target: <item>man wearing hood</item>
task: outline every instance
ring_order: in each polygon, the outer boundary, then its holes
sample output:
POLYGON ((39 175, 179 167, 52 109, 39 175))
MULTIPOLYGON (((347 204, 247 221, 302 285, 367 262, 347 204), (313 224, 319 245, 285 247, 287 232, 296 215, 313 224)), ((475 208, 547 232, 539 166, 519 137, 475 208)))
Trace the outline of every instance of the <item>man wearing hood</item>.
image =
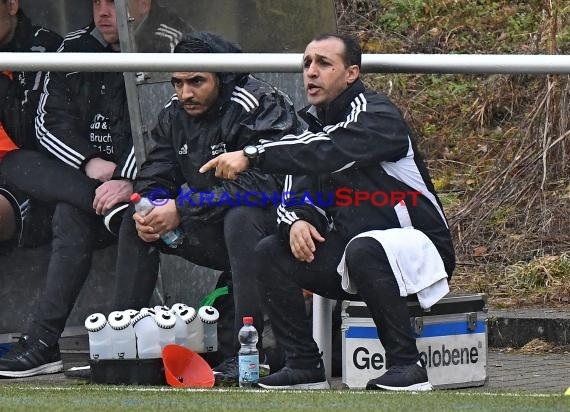
MULTIPOLYGON (((218 270, 232 270, 235 311, 234 345, 227 361, 215 369, 217 381, 233 380, 237 383, 238 369, 235 357, 238 349, 237 334, 244 316, 253 316, 255 325, 260 328, 263 321, 258 290, 251 258, 255 244, 275 228, 274 213, 280 191, 280 182, 274 176, 251 169, 232 182, 216 178, 214 173, 202 174, 198 172, 199 165, 226 151, 240 150, 260 139, 273 141, 301 129, 293 105, 287 96, 272 86, 246 73, 217 73, 200 71, 172 72, 172 83, 176 93, 161 111, 147 148, 148 155, 135 180, 135 191, 158 205, 144 217, 137 213, 126 213, 120 229, 115 306, 119 309, 139 309, 148 304, 157 279, 159 251, 180 256, 198 265, 218 270), (161 235, 180 226, 185 235, 183 244, 175 248, 167 247, 160 239, 161 235), (186 184, 189 189, 180 189, 186 184)), ((212 33, 197 32, 184 35, 173 53, 239 53, 241 48, 212 33)), ((259 341, 260 359, 264 359, 263 345, 259 341)))

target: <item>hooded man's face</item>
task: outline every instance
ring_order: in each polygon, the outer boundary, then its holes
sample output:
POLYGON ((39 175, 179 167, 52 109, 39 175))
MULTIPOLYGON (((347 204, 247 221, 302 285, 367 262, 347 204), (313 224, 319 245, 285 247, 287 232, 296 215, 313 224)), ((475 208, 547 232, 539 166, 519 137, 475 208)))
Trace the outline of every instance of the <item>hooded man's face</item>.
POLYGON ((209 110, 218 98, 220 89, 218 76, 214 73, 208 72, 173 72, 171 81, 175 89, 179 102, 188 114, 193 117, 199 117, 209 110))

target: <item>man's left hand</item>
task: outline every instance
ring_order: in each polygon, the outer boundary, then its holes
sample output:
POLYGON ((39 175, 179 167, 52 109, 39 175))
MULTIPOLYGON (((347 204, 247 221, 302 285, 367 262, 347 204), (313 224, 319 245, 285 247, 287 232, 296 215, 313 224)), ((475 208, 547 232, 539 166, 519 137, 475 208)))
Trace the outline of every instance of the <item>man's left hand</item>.
POLYGON ((244 155, 242 151, 235 151, 222 154, 211 160, 202 166, 199 170, 200 173, 204 173, 212 169, 215 169, 215 176, 221 178, 232 180, 236 179, 238 174, 248 169, 249 167, 249 159, 244 155))
POLYGON ((125 180, 110 180, 102 184, 96 189, 93 207, 98 215, 102 215, 115 205, 121 202, 129 202, 131 194, 133 193, 133 182, 130 180, 123 179, 125 180))

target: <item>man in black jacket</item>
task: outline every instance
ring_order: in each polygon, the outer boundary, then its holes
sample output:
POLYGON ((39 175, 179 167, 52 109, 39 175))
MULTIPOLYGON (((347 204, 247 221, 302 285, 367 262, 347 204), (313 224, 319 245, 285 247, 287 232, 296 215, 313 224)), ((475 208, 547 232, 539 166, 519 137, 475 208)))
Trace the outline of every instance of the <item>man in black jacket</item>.
MULTIPOLYGON (((235 332, 234 343, 228 354, 230 358, 216 369, 217 381, 237 381, 238 371, 235 357, 238 349, 237 334, 244 316, 253 316, 256 327, 261 328, 263 321, 252 258, 254 245, 274 230, 274 214, 280 191, 280 184, 276 178, 253 169, 243 174, 234 181, 224 181, 211 174, 198 174, 199 166, 220 153, 240 149, 261 139, 274 141, 289 133, 301 131, 292 103, 288 97, 270 85, 246 73, 217 73, 196 71, 172 73, 172 81, 176 94, 161 112, 148 147, 148 156, 136 178, 135 190, 158 205, 146 216, 134 214, 134 223, 127 212, 120 230, 117 272, 116 306, 120 308, 140 308, 148 303, 157 279, 159 251, 180 256, 196 264, 218 270, 232 270, 235 310, 235 332), (179 225, 185 233, 184 243, 176 248, 168 248, 159 237, 179 225)), ((211 33, 198 32, 185 35, 175 49, 174 53, 240 53, 239 47, 211 33)))
MULTIPOLYGON (((102 215, 119 205, 126 206, 132 191, 132 180, 137 172, 128 120, 126 97, 122 73, 72 73, 51 72, 46 75, 36 117, 36 132, 40 147, 48 156, 37 152, 20 150, 11 152, 4 161, 9 181, 31 196, 56 205, 52 223, 53 241, 45 288, 25 333, 9 352, 0 359, 0 377, 23 377, 62 371, 58 340, 81 288, 88 274, 94 249, 116 243, 116 237, 104 227, 102 215)), ((114 2, 110 0, 93 1, 94 22, 90 26, 67 34, 58 52, 119 52, 118 35, 114 2)))
POLYGON ((332 33, 315 38, 306 48, 303 62, 304 84, 310 106, 300 113, 309 125, 309 131, 297 136, 286 136, 277 142, 265 142, 241 152, 224 154, 205 165, 200 171, 216 168, 219 176, 233 178, 246 169, 252 158, 260 169, 267 172, 297 174, 287 177, 284 190, 288 195, 278 210, 280 235, 273 235, 261 241, 257 248, 258 276, 266 290, 271 321, 278 342, 286 354, 286 366, 276 374, 260 379, 259 386, 263 388, 295 388, 320 389, 328 387, 319 349, 313 339, 309 320, 306 316, 301 286, 328 298, 353 300, 358 297, 365 301, 377 328, 380 340, 386 351, 387 373, 368 382, 367 389, 403 390, 431 390, 426 369, 420 358, 410 324, 406 296, 416 294, 422 308, 429 308, 449 291, 447 280, 456 265, 453 245, 444 213, 411 132, 400 112, 384 94, 367 91, 359 78, 361 50, 356 39, 332 33))
POLYGON ((172 11, 164 7, 156 0, 128 0, 128 8, 130 17, 134 19, 134 38, 137 52, 172 52, 184 33, 193 31, 193 28, 172 11))
MULTIPOLYGON (((35 140, 34 117, 41 91, 41 87, 45 72, 9 72, 0 72, 0 170, 2 166, 2 160, 8 152, 19 148, 36 149, 35 140)), ((36 246, 49 240, 51 232, 51 218, 52 208, 37 200, 30 201, 28 197, 16 188, 9 185, 0 176, 0 252, 5 252, 18 245, 27 246, 36 246)), ((0 52, 55 52, 61 43, 61 36, 43 27, 34 25, 19 7, 19 0, 0 0, 0 52)))

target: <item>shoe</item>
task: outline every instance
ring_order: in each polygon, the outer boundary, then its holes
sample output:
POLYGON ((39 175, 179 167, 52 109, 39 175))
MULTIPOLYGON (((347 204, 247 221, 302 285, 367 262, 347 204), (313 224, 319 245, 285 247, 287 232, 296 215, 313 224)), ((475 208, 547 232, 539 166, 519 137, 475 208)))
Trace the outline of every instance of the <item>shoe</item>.
POLYGON ((427 371, 424 364, 420 361, 410 365, 398 365, 390 367, 382 376, 371 380, 367 383, 366 388, 368 390, 410 391, 431 391, 433 388, 428 379, 427 371))
POLYGON ((130 205, 127 203, 119 203, 113 207, 106 212, 103 216, 103 221, 105 226, 109 232, 118 237, 123 216, 125 209, 130 205))
POLYGON ((55 373, 61 372, 63 369, 58 343, 54 346, 50 347, 40 339, 35 339, 29 336, 25 335, 19 338, 18 342, 13 345, 10 351, 0 358, 0 377, 16 378, 55 373))
POLYGON ((276 373, 260 379, 255 386, 266 389, 308 389, 312 390, 319 389, 329 389, 330 387, 325 375, 325 369, 321 360, 317 368, 309 369, 293 369, 286 366, 276 373))
POLYGON ((64 375, 69 378, 87 380, 91 381, 91 374, 90 365, 86 365, 84 366, 80 366, 72 367, 64 371, 64 375))
MULTIPOLYGON (((231 387, 235 387, 239 386, 239 365, 237 357, 232 357, 227 359, 213 369, 215 381, 215 386, 231 387)), ((270 367, 265 363, 260 363, 259 368, 260 377, 268 376, 270 373, 270 367)))

